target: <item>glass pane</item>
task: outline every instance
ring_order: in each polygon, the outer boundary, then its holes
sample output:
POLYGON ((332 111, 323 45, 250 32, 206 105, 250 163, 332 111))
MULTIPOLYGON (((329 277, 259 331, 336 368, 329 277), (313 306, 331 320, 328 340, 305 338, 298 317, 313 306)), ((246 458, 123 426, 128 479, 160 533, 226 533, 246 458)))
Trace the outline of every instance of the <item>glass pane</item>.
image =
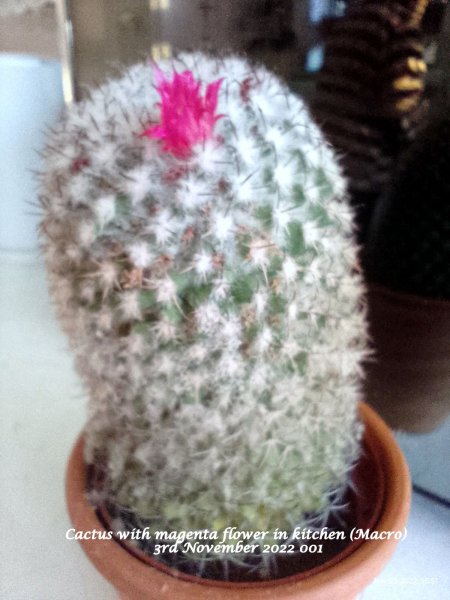
POLYGON ((130 64, 150 55, 157 59, 169 57, 177 51, 194 49, 225 50, 244 52, 267 65, 281 76, 293 83, 319 67, 321 56, 316 23, 325 16, 341 14, 345 3, 338 0, 98 0, 72 0, 69 9, 74 31, 74 55, 78 98, 83 92, 83 86, 99 83, 120 64, 130 64))

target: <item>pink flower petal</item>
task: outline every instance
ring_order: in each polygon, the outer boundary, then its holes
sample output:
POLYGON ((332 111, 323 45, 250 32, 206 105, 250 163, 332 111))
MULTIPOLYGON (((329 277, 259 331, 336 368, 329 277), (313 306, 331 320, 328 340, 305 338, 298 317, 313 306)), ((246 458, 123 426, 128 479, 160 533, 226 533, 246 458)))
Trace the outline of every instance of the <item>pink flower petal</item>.
POLYGON ((160 107, 160 124, 149 127, 140 135, 161 140, 163 150, 176 156, 184 158, 191 154, 193 146, 213 137, 215 123, 223 116, 215 114, 217 107, 218 95, 223 79, 218 80, 208 85, 204 97, 200 94, 201 82, 196 80, 192 72, 187 70, 182 73, 174 72, 172 81, 168 80, 159 68, 154 66, 154 79, 161 98, 160 107))

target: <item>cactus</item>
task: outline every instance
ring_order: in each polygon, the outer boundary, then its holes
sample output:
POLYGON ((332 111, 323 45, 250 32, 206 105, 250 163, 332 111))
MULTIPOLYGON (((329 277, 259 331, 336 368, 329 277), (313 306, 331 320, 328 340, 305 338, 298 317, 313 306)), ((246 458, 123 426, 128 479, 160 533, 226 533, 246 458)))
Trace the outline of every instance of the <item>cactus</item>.
POLYGON ((450 299, 450 205, 449 201, 450 185, 448 175, 450 167, 450 117, 437 117, 426 127, 403 159, 391 190, 381 203, 372 224, 364 259, 368 278, 394 290, 431 298, 450 299))
POLYGON ((136 65, 92 93, 90 99, 71 107, 49 139, 42 182, 42 232, 51 288, 63 327, 67 331, 91 399, 86 435, 86 463, 102 466, 102 482, 89 491, 92 503, 109 502, 151 523, 154 530, 222 530, 229 525, 244 530, 291 530, 314 515, 327 516, 348 485, 348 474, 359 454, 361 427, 357 417, 362 361, 366 346, 362 286, 355 259, 351 212, 345 194, 345 183, 334 156, 302 102, 269 72, 236 57, 214 58, 198 54, 186 54, 152 68, 147 64, 136 65))

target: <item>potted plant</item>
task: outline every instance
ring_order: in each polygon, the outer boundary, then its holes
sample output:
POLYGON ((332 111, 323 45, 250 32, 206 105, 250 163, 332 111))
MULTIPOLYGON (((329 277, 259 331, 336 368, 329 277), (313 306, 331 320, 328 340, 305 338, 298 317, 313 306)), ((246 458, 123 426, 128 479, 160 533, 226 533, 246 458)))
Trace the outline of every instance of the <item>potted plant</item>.
POLYGON ((67 332, 90 397, 89 420, 69 462, 67 491, 74 531, 101 531, 80 540, 97 567, 113 581, 123 598, 172 598, 351 597, 375 576, 394 547, 408 512, 409 482, 406 467, 389 431, 369 408, 361 407, 365 430, 358 415, 362 360, 366 355, 366 333, 362 284, 356 266, 351 213, 345 197, 345 183, 334 157, 301 100, 265 69, 253 67, 241 58, 185 54, 159 65, 139 64, 93 92, 90 99, 71 107, 48 141, 46 168, 42 176, 43 238, 51 288, 63 327, 67 332), (387 529, 397 532, 385 540, 350 540, 353 530, 364 525, 368 532, 387 529), (319 552, 315 538, 301 538, 301 531, 343 532, 343 545, 333 535, 319 552))
POLYGON ((450 270, 450 221, 448 172, 450 165, 450 118, 448 113, 433 118, 404 156, 396 172, 394 184, 379 204, 371 224, 370 233, 364 253, 364 265, 369 283, 369 321, 376 359, 367 366, 366 396, 391 426, 405 431, 418 432, 432 431, 450 415, 450 270))

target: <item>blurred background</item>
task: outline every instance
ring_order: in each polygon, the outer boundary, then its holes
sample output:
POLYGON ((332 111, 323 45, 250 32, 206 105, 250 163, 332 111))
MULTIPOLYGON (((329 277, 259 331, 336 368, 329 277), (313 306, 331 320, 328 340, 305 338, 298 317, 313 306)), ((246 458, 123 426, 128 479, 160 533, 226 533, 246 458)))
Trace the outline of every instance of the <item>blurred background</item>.
MULTIPOLYGON (((127 65, 150 55, 156 59, 167 58, 178 51, 189 49, 225 50, 243 52, 264 63, 291 84, 307 90, 311 75, 321 68, 323 53, 320 30, 322 22, 327 19, 342 16, 351 0, 212 0, 90 0, 57 0, 56 6, 40 1, 42 8, 19 14, 10 14, 0 19, 0 52, 25 52, 55 58, 60 55, 61 43, 70 46, 67 58, 72 62, 78 98, 82 95, 83 87, 99 83, 116 70, 119 65, 127 65), (57 37, 62 14, 69 26, 64 42, 57 37)), ((426 37, 426 59, 429 66, 428 93, 436 97, 437 89, 448 91, 449 72, 445 67, 445 58, 450 53, 450 18, 445 9, 447 0, 431 0, 423 27, 426 37)))

